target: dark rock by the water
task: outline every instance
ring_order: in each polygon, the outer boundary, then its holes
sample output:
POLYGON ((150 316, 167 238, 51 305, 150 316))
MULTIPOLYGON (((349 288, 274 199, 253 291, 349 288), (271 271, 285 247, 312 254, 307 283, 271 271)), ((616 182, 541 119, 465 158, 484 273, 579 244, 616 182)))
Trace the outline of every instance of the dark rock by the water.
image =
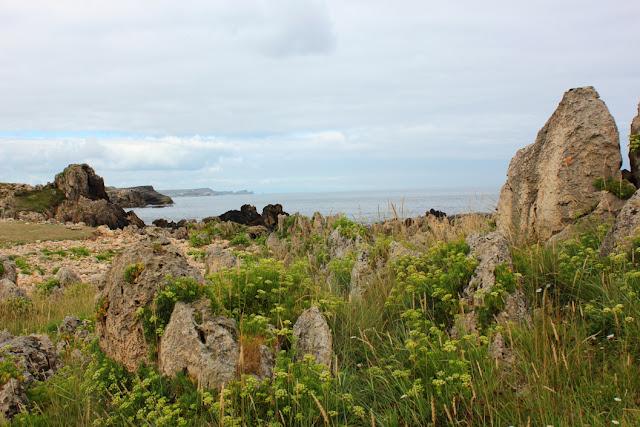
POLYGON ((447 214, 446 213, 442 211, 436 210, 432 208, 427 212, 426 212, 425 216, 430 216, 428 215, 434 216, 439 219, 446 218, 447 216, 447 214))
POLYGON ((290 215, 282 210, 282 205, 278 204, 268 204, 263 210, 262 216, 258 213, 256 207, 251 205, 246 204, 242 206, 240 211, 236 210, 227 211, 219 217, 220 221, 229 221, 244 225, 253 226, 257 226, 261 225, 272 231, 277 226, 279 214, 288 216, 290 215))

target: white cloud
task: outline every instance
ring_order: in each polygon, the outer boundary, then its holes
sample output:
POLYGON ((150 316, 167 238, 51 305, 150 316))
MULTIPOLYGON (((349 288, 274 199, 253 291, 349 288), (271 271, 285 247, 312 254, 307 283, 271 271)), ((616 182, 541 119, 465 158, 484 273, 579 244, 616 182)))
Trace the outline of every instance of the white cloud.
POLYGON ((396 169, 385 173, 404 177, 412 161, 440 159, 442 164, 471 158, 505 165, 517 149, 531 142, 568 88, 594 84, 611 110, 625 136, 638 101, 640 58, 632 54, 638 43, 636 19, 640 6, 637 2, 618 2, 615 8, 598 1, 479 2, 468 0, 435 3, 413 0, 263 0, 86 2, 78 0, 34 1, 1 1, 0 29, 0 156, 13 162, 0 172, 0 180, 46 180, 70 162, 88 161, 113 182, 135 184, 166 179, 185 183, 219 179, 234 185, 251 184, 253 179, 284 183, 284 178, 341 177, 354 183, 362 176, 385 179, 376 169, 382 160, 397 161, 396 169), (91 135, 85 138, 47 137, 53 132, 91 135), (43 132, 44 139, 18 137, 25 131, 43 132), (132 136, 104 137, 105 132, 132 136))

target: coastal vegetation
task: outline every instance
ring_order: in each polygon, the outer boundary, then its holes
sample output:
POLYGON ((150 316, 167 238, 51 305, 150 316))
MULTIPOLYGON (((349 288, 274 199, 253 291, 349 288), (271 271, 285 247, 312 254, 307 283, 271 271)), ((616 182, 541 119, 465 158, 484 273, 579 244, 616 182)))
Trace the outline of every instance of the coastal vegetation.
MULTIPOLYGON (((221 389, 202 389, 188 373, 170 379, 160 374, 155 365, 143 365, 133 374, 104 354, 97 341, 77 339, 58 333, 58 325, 67 314, 75 314, 92 326, 108 301, 93 303, 94 287, 81 284, 66 289, 63 296, 53 301, 42 291, 29 304, 13 300, 0 306, 0 322, 13 333, 45 333, 67 345, 62 357, 67 365, 49 380, 27 391, 33 407, 13 419, 12 425, 454 425, 634 425, 640 423, 640 393, 636 385, 640 380, 638 331, 640 279, 637 242, 628 251, 601 257, 596 254, 608 225, 579 231, 570 239, 554 247, 513 245, 514 265, 496 267, 496 284, 486 296, 478 332, 451 337, 450 331, 466 308, 458 301, 477 264, 464 239, 470 232, 491 230, 492 224, 480 218, 461 219, 452 226, 447 220, 429 220, 421 240, 410 239, 402 225, 384 234, 341 217, 333 225, 348 240, 367 234, 372 249, 371 267, 388 258, 392 241, 416 253, 402 256, 382 267, 369 292, 354 300, 346 290, 358 247, 338 262, 329 258, 328 232, 312 232, 301 239, 293 223, 284 241, 291 245, 287 260, 253 240, 244 252, 243 265, 210 275, 206 284, 192 280, 167 278, 153 305, 139 314, 144 320, 145 334, 154 340, 161 336, 177 301, 190 302, 206 296, 213 314, 226 314, 237 321, 245 354, 238 379, 221 389), (334 335, 334 354, 331 367, 316 364, 312 357, 299 358, 291 327, 299 312, 316 304, 324 314, 334 335), (495 317, 517 282, 531 303, 533 328, 496 323, 495 317), (250 372, 258 342, 278 350, 273 378, 259 381, 250 372), (498 361, 490 356, 490 344, 500 332, 514 361, 498 361), (84 357, 70 357, 78 349, 84 357)), ((122 272, 132 287, 142 270, 135 263, 122 272)), ((20 374, 10 362, 0 365, 0 380, 20 374)), ((240 226, 236 236, 228 235, 231 240, 246 234, 240 226)))

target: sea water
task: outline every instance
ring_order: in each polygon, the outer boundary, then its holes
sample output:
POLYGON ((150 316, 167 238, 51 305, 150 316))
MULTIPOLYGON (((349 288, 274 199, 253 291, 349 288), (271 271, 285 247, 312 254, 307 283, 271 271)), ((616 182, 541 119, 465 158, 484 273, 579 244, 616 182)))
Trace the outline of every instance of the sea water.
POLYGON ((177 221, 181 219, 194 219, 199 221, 207 217, 218 216, 230 210, 239 210, 244 203, 255 206, 260 213, 267 204, 281 204, 284 211, 293 214, 297 212, 306 216, 311 216, 318 211, 324 216, 340 213, 356 221, 369 223, 394 218, 402 219, 412 217, 421 216, 431 209, 442 211, 449 215, 461 213, 480 212, 490 212, 494 210, 498 200, 499 188, 493 187, 468 187, 464 188, 433 188, 402 190, 381 190, 330 192, 236 195, 193 197, 174 197, 174 205, 161 208, 150 207, 132 209, 147 224, 151 224, 153 220, 163 218, 169 221, 177 221))

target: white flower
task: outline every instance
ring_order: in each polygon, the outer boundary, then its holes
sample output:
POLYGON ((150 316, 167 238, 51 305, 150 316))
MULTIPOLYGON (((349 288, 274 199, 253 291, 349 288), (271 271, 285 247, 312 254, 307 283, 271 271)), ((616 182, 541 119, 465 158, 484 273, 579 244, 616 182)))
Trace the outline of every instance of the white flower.
POLYGON ((618 425, 620 424, 619 421, 615 420, 611 420, 612 424, 618 425))
POLYGON ((620 402, 622 399, 618 397, 615 397, 614 400, 618 402, 620 402))

